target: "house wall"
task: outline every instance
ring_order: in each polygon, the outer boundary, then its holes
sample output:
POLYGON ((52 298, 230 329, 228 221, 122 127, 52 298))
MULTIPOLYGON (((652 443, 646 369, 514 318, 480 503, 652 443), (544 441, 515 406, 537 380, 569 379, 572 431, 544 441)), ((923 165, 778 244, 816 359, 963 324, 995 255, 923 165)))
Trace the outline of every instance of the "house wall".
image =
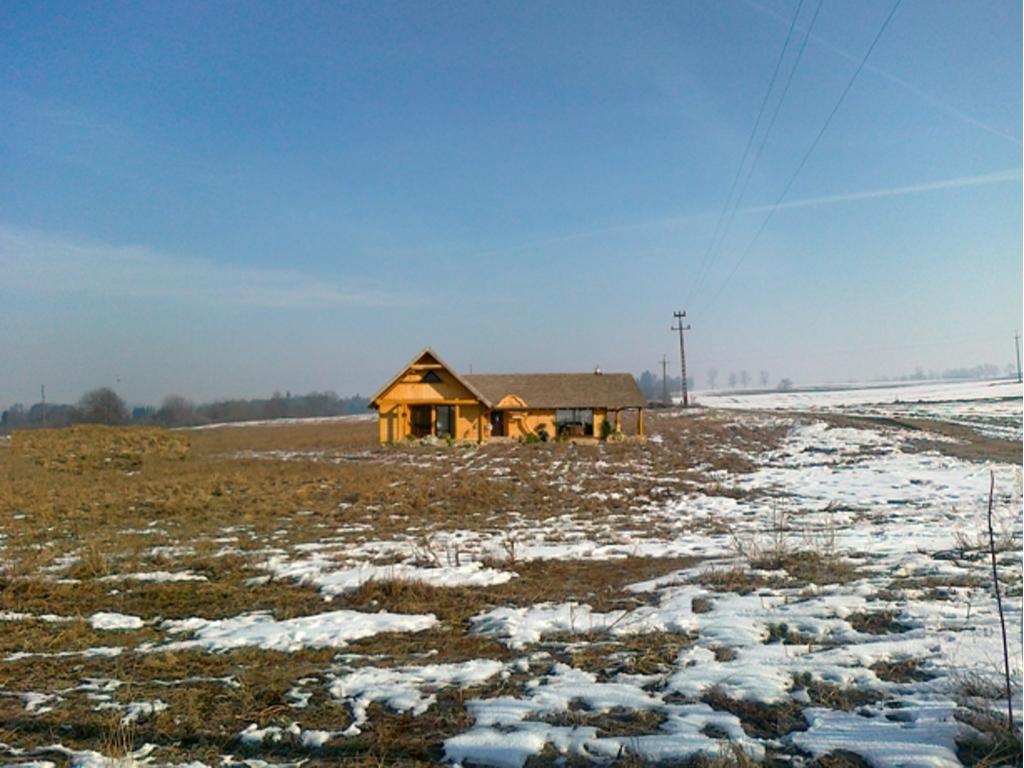
POLYGON ((443 380, 438 383, 422 383, 420 380, 427 370, 414 370, 408 372, 381 397, 381 403, 388 401, 410 403, 442 403, 446 401, 463 400, 477 400, 476 396, 455 380, 445 369, 431 369, 443 380))
MULTIPOLYGON (((521 438, 530 433, 535 432, 543 424, 552 440, 558 435, 555 420, 555 409, 544 410, 506 411, 506 432, 509 437, 516 438, 521 438)), ((602 424, 606 418, 610 418, 605 409, 594 409, 594 437, 600 437, 602 424)))
MULTIPOLYGON (((490 438, 490 410, 450 373, 427 357, 412 366, 381 395, 376 400, 379 410, 379 438, 381 443, 399 442, 408 438, 412 431, 411 405, 452 405, 455 409, 455 439, 470 441, 485 441, 490 438), (432 383, 425 383, 420 380, 428 372, 434 372, 442 380, 432 383)), ((554 409, 515 408, 525 404, 517 398, 507 397, 502 402, 510 408, 500 408, 506 413, 506 436, 517 440, 537 431, 542 425, 553 440, 557 435, 554 409)), ((604 421, 610 421, 614 427, 616 413, 594 408, 594 436, 599 438, 604 421)), ((624 431, 630 432, 634 421, 623 412, 622 425, 624 431)))
POLYGON ((461 440, 478 441, 486 440, 489 433, 488 427, 489 423, 486 410, 480 403, 469 405, 457 405, 457 414, 456 437, 461 440))
POLYGON ((475 396, 443 369, 430 368, 442 381, 434 383, 424 383, 420 380, 428 370, 420 369, 410 369, 388 390, 379 399, 379 439, 381 443, 398 442, 406 439, 411 434, 411 405, 452 405, 456 408, 455 437, 461 440, 473 440, 486 439, 488 432, 481 430, 481 415, 486 419, 486 412, 475 396))
POLYGON ((511 410, 505 412, 505 426, 506 436, 512 438, 520 438, 532 432, 536 432, 543 423, 549 435, 553 438, 556 433, 554 425, 555 415, 553 410, 519 411, 511 410))

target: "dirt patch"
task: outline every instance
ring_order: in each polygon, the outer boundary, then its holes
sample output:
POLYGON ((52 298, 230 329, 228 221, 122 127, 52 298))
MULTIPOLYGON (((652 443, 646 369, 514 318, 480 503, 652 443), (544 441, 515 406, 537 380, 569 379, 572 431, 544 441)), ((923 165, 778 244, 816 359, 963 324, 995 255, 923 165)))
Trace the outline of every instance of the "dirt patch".
POLYGON ((888 682, 899 683, 924 682, 935 678, 935 675, 921 669, 921 660, 912 658, 895 661, 877 661, 870 668, 879 679, 888 682))
POLYGON ((767 564, 784 570, 801 585, 814 584, 818 585, 850 582, 860 577, 855 563, 833 554, 815 550, 799 549, 787 552, 781 557, 767 564))
POLYGON ((855 753, 844 750, 837 750, 821 756, 808 765, 808 768, 872 768, 872 765, 863 758, 855 753))
POLYGON ((866 705, 876 703, 884 698, 883 694, 876 691, 848 686, 842 687, 816 679, 808 673, 794 675, 794 688, 803 688, 809 697, 812 706, 821 707, 850 712, 866 705))
POLYGON ((696 614, 707 613, 711 612, 713 609, 713 603, 710 599, 700 596, 692 598, 691 605, 691 611, 696 614))
POLYGON ((801 713, 801 708, 796 702, 788 701, 776 704, 768 704, 730 698, 718 688, 713 688, 704 695, 702 700, 714 709, 729 712, 738 718, 746 734, 751 737, 762 739, 778 739, 794 731, 806 730, 808 726, 801 713))
POLYGON ((653 632, 611 639, 607 634, 576 635, 551 638, 544 646, 555 660, 564 662, 572 667, 595 673, 600 681, 611 680, 616 674, 665 675, 672 671, 680 651, 693 642, 694 636, 665 632, 653 632))
POLYGON ((622 737, 646 735, 656 733, 666 720, 665 715, 660 711, 653 709, 636 710, 619 707, 615 707, 604 711, 592 711, 577 702, 572 702, 566 711, 538 718, 543 722, 558 726, 576 727, 593 727, 597 729, 599 737, 622 737))
POLYGON ((848 615, 845 619, 855 631, 873 635, 896 634, 909 631, 912 627, 898 620, 899 612, 891 610, 883 610, 871 612, 855 612, 848 615))
POLYGON ((841 427, 876 430, 880 427, 890 427, 909 431, 920 436, 910 441, 907 450, 937 452, 941 454, 969 461, 995 461, 1022 464, 1021 444, 1017 441, 989 437, 967 426, 933 419, 903 417, 861 416, 816 412, 813 419, 841 427), (952 438, 953 441, 930 439, 929 434, 952 438))
POLYGON ((697 581, 700 585, 718 592, 729 592, 744 595, 763 589, 781 589, 790 585, 790 581, 782 574, 759 572, 740 566, 724 568, 710 568, 704 571, 698 576, 697 581))

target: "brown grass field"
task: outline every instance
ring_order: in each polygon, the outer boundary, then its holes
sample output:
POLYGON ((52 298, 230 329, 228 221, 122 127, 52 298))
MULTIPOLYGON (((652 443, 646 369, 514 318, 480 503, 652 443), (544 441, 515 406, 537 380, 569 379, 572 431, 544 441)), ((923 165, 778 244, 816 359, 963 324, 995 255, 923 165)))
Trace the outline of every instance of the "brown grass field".
MULTIPOLYGON (((528 520, 568 514, 617 519, 629 510, 630 499, 600 500, 587 494, 621 491, 621 468, 629 465, 631 494, 658 497, 703 480, 711 469, 745 472, 750 462, 738 453, 771 447, 783 431, 749 429, 732 416, 707 416, 659 420, 664 443, 493 445, 476 455, 499 460, 510 472, 500 481, 487 472, 451 472, 452 466, 467 463, 466 450, 443 447, 378 448, 375 423, 366 421, 179 431, 165 436, 188 450, 133 455, 103 428, 82 428, 74 440, 57 432, 34 434, 30 445, 0 447, 0 513, 6 545, 0 587, 0 611, 75 617, 72 622, 13 621, 0 624, 0 655, 69 652, 115 643, 130 649, 159 638, 152 626, 116 634, 92 629, 83 619, 100 610, 156 619, 230 617, 249 611, 270 611, 279 620, 326 610, 316 589, 280 579, 253 585, 245 581, 262 575, 260 550, 312 542, 337 529, 366 524, 377 539, 436 529, 500 530, 528 520), (105 576, 150 570, 192 571, 206 582, 154 583, 103 580, 105 576), (547 470, 552 461, 567 462, 581 486, 567 491, 547 470)), ((296 681, 326 668, 337 651, 309 650, 286 654, 249 649, 217 654, 196 651, 103 657, 29 656, 0 665, 0 690, 66 692, 54 711, 30 717, 17 698, 0 696, 0 742, 27 748, 54 743, 104 752, 150 742, 162 746, 161 759, 217 761, 222 754, 240 751, 235 737, 249 723, 286 725, 292 717, 285 695, 296 681), (86 692, 70 691, 88 679, 120 679, 114 701, 160 699, 170 707, 125 732, 118 710, 97 710, 86 692)), ((514 581, 487 588, 438 588, 413 583, 371 582, 329 606, 434 613, 443 623, 427 633, 374 637, 350 644, 348 653, 384 655, 390 665, 409 664, 431 648, 434 662, 510 657, 503 644, 467 632, 469 617, 489 607, 571 599, 586 600, 598 610, 635 605, 638 599, 621 587, 690 565, 679 558, 628 558, 624 560, 538 561, 518 564, 514 581)), ((443 700, 425 716, 413 718, 379 709, 362 735, 323 751, 315 760, 361 763, 434 762, 442 738, 465 728, 467 716, 459 700, 443 700)), ((591 669, 667 669, 684 637, 647 635, 559 655, 591 669)), ((319 693, 302 713, 303 727, 340 728, 351 719, 346 707, 319 693)))
MULTIPOLYGON (((438 663, 484 658, 509 660, 512 652, 496 640, 469 632, 469 618, 492 607, 579 599, 602 611, 632 607, 646 599, 622 587, 694 565, 692 557, 514 561, 514 551, 506 563, 519 577, 491 587, 433 587, 413 582, 373 581, 328 603, 314 587, 266 577, 266 555, 332 537, 338 541, 428 536, 432 530, 513 531, 522 524, 569 516, 612 531, 626 525, 637 498, 653 503, 697 489, 707 494, 736 494, 720 478, 751 471, 751 457, 776 447, 787 429, 782 419, 750 425, 741 415, 699 411, 687 417, 655 412, 649 419, 658 441, 593 445, 490 445, 479 450, 427 446, 377 447, 373 421, 221 428, 149 434, 83 428, 75 433, 41 432, 0 446, 0 613, 53 614, 71 619, 53 623, 38 618, 0 621, 0 743, 26 750, 56 743, 118 756, 147 743, 157 745, 160 762, 218 764, 223 754, 248 755, 237 734, 251 724, 286 726, 298 717, 287 694, 299 680, 316 680, 338 655, 337 649, 274 652, 249 648, 215 654, 197 650, 137 653, 132 650, 161 639, 158 621, 198 616, 212 620, 262 610, 281 620, 341 608, 436 614, 441 623, 427 632, 375 636, 349 644, 344 653, 399 667, 425 658, 438 663), (113 704, 160 700, 168 707, 134 724, 122 724, 120 708, 98 708, 95 693, 110 679, 121 683, 106 693, 113 704), (144 619, 144 627, 114 632, 92 628, 85 619, 99 610, 130 614, 144 619), (105 577, 148 571, 189 571, 204 580, 156 583, 105 577), (55 693, 61 700, 50 711, 30 712, 15 692, 55 693), (79 655, 97 646, 121 646, 125 651, 112 657, 79 655)), ((288 740, 264 745, 259 754, 267 760, 350 765, 432 764, 440 760, 442 739, 466 730, 471 721, 463 702, 469 698, 515 692, 531 672, 526 670, 476 688, 444 690, 424 716, 398 714, 375 704, 363 732, 310 753, 288 740)), ((544 645, 554 659, 607 676, 619 671, 666 673, 689 636, 654 633, 624 638, 598 637, 583 645, 554 638, 544 645)), ((348 708, 316 686, 300 715, 303 728, 344 729, 352 720, 348 708)), ((657 730, 657 723, 581 713, 579 720, 610 733, 657 730)), ((868 632, 893 617, 860 616, 868 632)), ((791 718, 789 710, 753 716, 749 723, 770 718, 791 718)), ((707 581, 739 579, 744 575, 710 572, 707 581)), ((659 536, 656 520, 642 534, 659 536)), ((912 666, 885 674, 914 674, 912 666)), ((714 705, 727 710, 736 703, 723 700, 714 705)))

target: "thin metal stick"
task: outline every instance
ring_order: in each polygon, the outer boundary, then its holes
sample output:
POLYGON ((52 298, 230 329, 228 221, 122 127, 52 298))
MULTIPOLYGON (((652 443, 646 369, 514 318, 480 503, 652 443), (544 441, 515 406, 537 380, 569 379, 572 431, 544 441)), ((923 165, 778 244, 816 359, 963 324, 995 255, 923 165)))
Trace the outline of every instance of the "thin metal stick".
POLYGON ((990 489, 987 518, 990 543, 990 549, 994 586, 1001 626, 1003 648, 1005 680, 1007 700, 1008 716, 1009 720, 1008 727, 1012 733, 1014 726, 1013 710, 1007 635, 997 570, 995 541, 994 537, 993 520, 994 481, 994 471, 990 471, 990 489))

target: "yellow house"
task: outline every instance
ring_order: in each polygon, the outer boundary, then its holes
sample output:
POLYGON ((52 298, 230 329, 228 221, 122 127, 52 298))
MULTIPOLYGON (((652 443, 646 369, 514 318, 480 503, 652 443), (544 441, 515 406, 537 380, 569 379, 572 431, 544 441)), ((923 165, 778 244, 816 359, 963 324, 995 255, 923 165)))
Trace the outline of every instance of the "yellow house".
POLYGON ((381 443, 431 436, 483 442, 496 437, 519 438, 531 434, 550 437, 597 438, 607 431, 622 432, 622 413, 636 411, 636 434, 643 436, 643 410, 646 400, 631 374, 607 374, 599 372, 579 374, 458 374, 428 346, 372 398, 370 407, 379 411, 379 436, 381 443))

